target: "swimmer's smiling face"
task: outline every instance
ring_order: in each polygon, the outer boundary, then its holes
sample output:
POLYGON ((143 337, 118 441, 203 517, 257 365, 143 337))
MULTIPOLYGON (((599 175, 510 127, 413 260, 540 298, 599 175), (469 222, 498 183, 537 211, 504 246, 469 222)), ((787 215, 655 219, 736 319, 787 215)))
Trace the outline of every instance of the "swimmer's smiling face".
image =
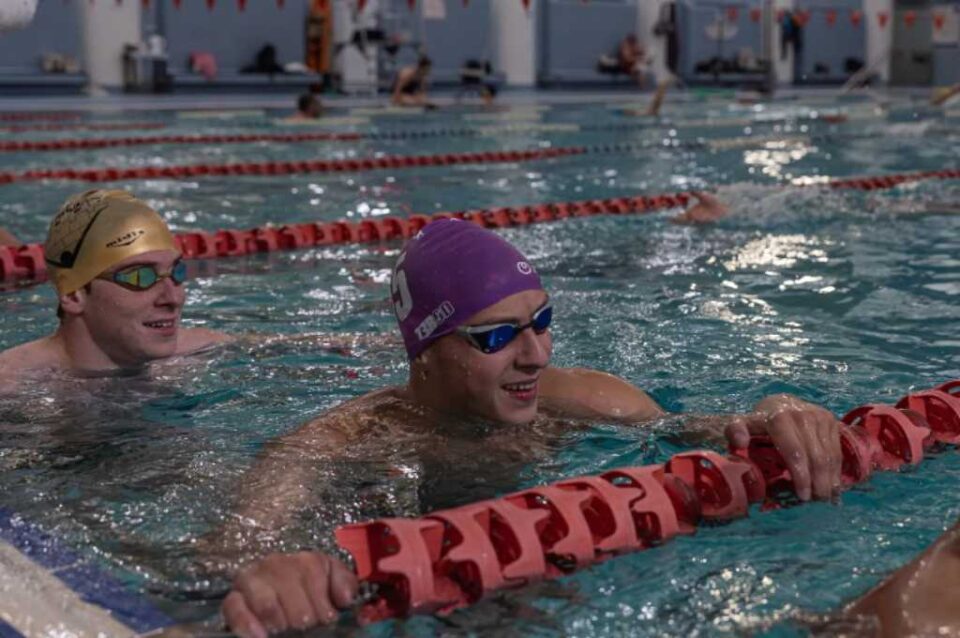
MULTIPOLYGON (((532 421, 537 416, 540 374, 549 363, 552 352, 552 340, 549 330, 537 335, 532 329, 526 329, 500 351, 486 354, 473 346, 462 336, 455 334, 448 335, 440 339, 420 356, 438 405, 447 410, 508 424, 524 424, 532 421)), ((547 294, 541 290, 530 290, 514 294, 472 316, 464 325, 471 326, 511 322, 521 325, 529 323, 532 317, 547 301, 547 294)))
MULTIPOLYGON (((91 282, 82 306, 82 318, 95 345, 111 362, 120 367, 136 367, 154 360, 171 356, 176 353, 181 311, 185 301, 185 287, 174 283, 170 277, 164 277, 148 289, 133 291, 112 282, 98 279, 91 282)), ((163 250, 148 252, 125 259, 109 269, 104 276, 140 265, 151 265, 160 273, 169 273, 181 256, 177 251, 163 250)))

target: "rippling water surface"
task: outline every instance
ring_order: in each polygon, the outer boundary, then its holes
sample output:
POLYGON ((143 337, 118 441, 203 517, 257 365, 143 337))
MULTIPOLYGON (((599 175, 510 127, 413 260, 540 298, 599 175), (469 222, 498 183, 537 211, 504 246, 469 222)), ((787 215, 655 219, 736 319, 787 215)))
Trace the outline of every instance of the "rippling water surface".
MULTIPOLYGON (((671 107, 669 123, 622 128, 644 122, 605 104, 490 113, 468 110, 414 117, 362 115, 369 120, 330 129, 385 132, 468 127, 475 136, 283 144, 139 146, 86 152, 1 154, 0 170, 59 167, 165 165, 427 153, 637 142, 636 152, 593 154, 547 161, 354 173, 119 183, 154 205, 177 231, 451 210, 654 193, 714 186, 735 213, 712 227, 692 228, 667 223, 674 211, 645 216, 599 217, 505 231, 540 270, 555 302, 555 362, 610 370, 643 387, 671 412, 742 412, 768 393, 791 392, 841 413, 867 401, 892 401, 908 391, 960 376, 960 339, 956 330, 960 293, 960 182, 924 181, 877 193, 799 188, 792 180, 956 167, 957 122, 898 103, 886 114, 858 101, 828 106, 851 114, 848 123, 830 124, 807 117, 824 105, 727 106, 704 102, 671 107)), ((271 480, 243 476, 265 443, 340 402, 381 386, 405 382, 406 369, 388 305, 388 274, 400 245, 333 247, 194 264, 184 321, 245 336, 238 344, 131 377, 46 379, 0 401, 0 506, 15 511, 114 573, 179 621, 201 620, 213 612, 226 583, 198 567, 196 543, 232 516, 238 492, 271 480)), ((761 513, 531 589, 495 597, 443 620, 422 618, 368 628, 372 634, 462 632, 487 634, 696 636, 751 632, 787 636, 803 632, 791 618, 799 611, 825 612, 858 594, 916 553, 960 514, 953 492, 960 475, 960 455, 947 451, 909 472, 881 475, 844 495, 841 504, 816 504, 761 513)), ((451 424, 446 432, 371 435, 371 444, 314 462, 311 504, 272 545, 279 548, 331 547, 330 532, 338 524, 381 515, 410 515, 479 499, 560 477, 664 460, 678 449, 682 418, 646 428, 601 423, 561 433, 535 426, 519 433, 451 424)), ((0 222, 27 240, 40 241, 53 210, 82 183, 50 181, 3 185, 0 222)), ((0 294, 0 348, 38 337, 55 328, 54 296, 48 287, 22 287, 0 294)), ((169 128, 147 134, 290 132, 265 118, 203 120, 168 117, 169 128)), ((62 133, 12 133, 13 140, 121 133, 62 133)))

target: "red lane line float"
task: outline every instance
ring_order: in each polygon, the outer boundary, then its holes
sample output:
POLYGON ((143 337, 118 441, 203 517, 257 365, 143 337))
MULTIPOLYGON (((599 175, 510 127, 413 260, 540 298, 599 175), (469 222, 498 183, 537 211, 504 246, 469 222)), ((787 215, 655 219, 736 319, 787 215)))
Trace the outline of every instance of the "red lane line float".
POLYGON ((386 168, 404 168, 418 166, 432 166, 442 164, 445 158, 451 163, 488 163, 530 161, 585 153, 589 150, 584 147, 524 151, 451 154, 443 156, 396 156, 389 158, 368 158, 341 160, 326 160, 287 162, 244 163, 240 164, 176 166, 163 167, 107 168, 81 170, 67 169, 55 169, 33 170, 20 173, 0 172, 0 184, 16 181, 27 181, 51 179, 84 180, 94 182, 137 179, 151 179, 161 176, 179 177, 209 175, 271 175, 341 171, 362 171, 386 168))
MULTIPOLYGON (((302 223, 242 230, 182 233, 175 238, 184 257, 194 259, 211 259, 280 250, 293 250, 333 244, 379 242, 412 237, 431 221, 443 218, 457 218, 490 228, 517 227, 578 217, 600 215, 643 214, 687 205, 692 197, 688 192, 540 204, 526 206, 436 213, 432 215, 412 215, 406 218, 389 216, 355 222, 349 221, 302 223)), ((275 174, 364 168, 366 160, 350 160, 346 163, 319 160, 299 162, 275 162, 259 164, 202 165, 188 167, 154 167, 82 170, 64 169, 31 170, 20 175, 25 179, 44 179, 61 176, 71 179, 102 181, 135 177, 156 178, 213 175, 248 175, 275 174)), ((909 419, 925 418, 935 440, 942 443, 960 443, 960 422, 952 419, 952 407, 960 401, 960 386, 944 386, 931 393, 912 395, 908 402, 896 407, 906 409, 909 419)), ((45 274, 41 245, 35 244, 19 247, 0 247, 0 281, 42 279, 45 274)), ((859 183, 890 186, 917 179, 950 179, 960 177, 960 169, 941 170, 880 176, 835 182, 830 186, 860 188, 859 183)), ((385 157, 370 161, 372 166, 394 166, 431 160, 431 155, 419 158, 385 157)), ((850 477, 859 477, 868 470, 851 460, 850 477)), ((0 173, 0 184, 12 182, 18 177, 10 173, 0 173)), ((844 438, 845 445, 856 451, 856 436, 844 438)), ((752 452, 769 464, 758 442, 752 452)), ((567 153, 585 152, 576 148, 552 150, 567 153)), ((475 160, 477 154, 457 158, 475 160)), ((768 472, 765 476, 770 484, 774 476, 768 472)), ((516 158, 518 154, 510 153, 506 157, 516 158)))
MULTIPOLYGON (((747 448, 728 456, 705 450, 676 454, 665 464, 611 470, 599 476, 579 477, 452 509, 437 511, 416 519, 390 518, 342 526, 335 531, 337 543, 354 557, 359 579, 375 585, 377 597, 360 608, 358 615, 365 623, 417 613, 445 613, 471 604, 492 591, 557 576, 624 553, 638 551, 660 544, 679 534, 693 534, 698 521, 724 521, 747 516, 751 505, 764 502, 775 507, 774 497, 793 490, 788 470, 767 437, 755 437, 747 448)), ((848 485, 865 480, 873 470, 889 470, 918 463, 937 438, 918 409, 871 404, 856 408, 844 417, 842 429, 844 482, 848 485)), ((960 379, 931 390, 908 395, 897 404, 924 407, 951 428, 960 424, 960 379)))
POLYGON ((88 130, 93 131, 138 130, 153 130, 166 128, 167 124, 156 122, 128 122, 130 123, 116 122, 118 123, 86 124, 48 124, 26 125, 16 125, 0 127, 0 131, 8 132, 53 131, 88 130))

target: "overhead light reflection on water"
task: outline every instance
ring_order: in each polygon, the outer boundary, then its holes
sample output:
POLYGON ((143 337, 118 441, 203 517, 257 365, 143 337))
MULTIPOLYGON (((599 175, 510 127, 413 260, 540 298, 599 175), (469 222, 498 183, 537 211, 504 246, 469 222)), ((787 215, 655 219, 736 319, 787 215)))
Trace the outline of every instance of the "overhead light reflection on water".
POLYGON ((790 235, 768 235, 750 241, 737 251, 733 258, 723 262, 724 267, 729 271, 748 270, 761 266, 774 266, 786 268, 793 268, 800 262, 828 263, 829 259, 825 250, 819 246, 831 246, 832 242, 801 234, 790 235))
POLYGON ((764 144, 764 148, 760 149, 748 150, 744 152, 743 161, 750 169, 751 174, 757 170, 771 177, 780 178, 784 176, 783 169, 790 164, 799 161, 817 149, 817 148, 799 139, 791 140, 769 141, 764 144))

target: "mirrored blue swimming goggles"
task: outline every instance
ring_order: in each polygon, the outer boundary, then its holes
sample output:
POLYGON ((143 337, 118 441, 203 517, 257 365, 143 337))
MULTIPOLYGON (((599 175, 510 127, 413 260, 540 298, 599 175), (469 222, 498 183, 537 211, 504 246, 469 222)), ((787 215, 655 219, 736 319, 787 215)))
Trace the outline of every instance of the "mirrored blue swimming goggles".
POLYGON ((146 291, 168 276, 176 285, 181 285, 187 278, 187 264, 183 261, 177 261, 167 273, 160 273, 154 265, 147 264, 135 266, 111 273, 104 273, 96 278, 110 281, 132 291, 146 291))
POLYGON ((519 336, 526 328, 531 328, 537 334, 543 334, 549 328, 552 318, 552 305, 545 305, 535 312, 529 323, 522 325, 515 322, 463 327, 457 328, 456 332, 463 337, 476 348, 487 354, 498 352, 519 336))

